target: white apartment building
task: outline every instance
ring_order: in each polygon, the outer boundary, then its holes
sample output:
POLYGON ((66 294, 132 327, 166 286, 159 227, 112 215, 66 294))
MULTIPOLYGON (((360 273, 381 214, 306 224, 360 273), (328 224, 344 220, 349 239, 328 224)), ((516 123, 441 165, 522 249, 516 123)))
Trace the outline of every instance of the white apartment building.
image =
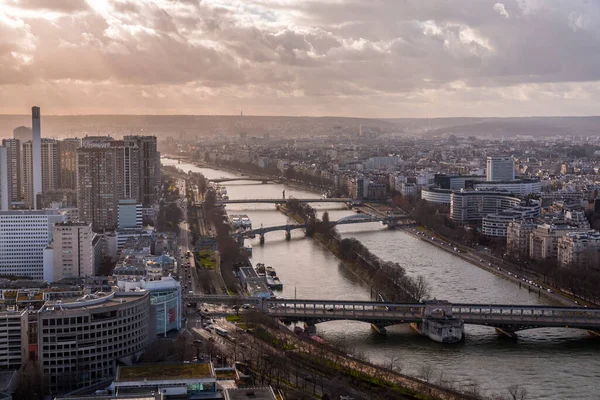
POLYGON ((585 232, 586 230, 567 224, 551 224, 545 223, 537 226, 530 234, 530 242, 529 255, 531 259, 538 260, 556 260, 558 255, 558 241, 561 236, 571 232, 585 232))
POLYGON ((95 233, 92 231, 91 224, 83 222, 62 222, 54 225, 53 239, 51 244, 52 252, 52 263, 47 263, 44 267, 44 279, 50 282, 59 281, 64 278, 70 278, 87 277, 96 275, 94 257, 95 253, 94 246, 94 241, 95 233))
POLYGON ((567 233, 558 239, 558 264, 565 267, 586 268, 598 268, 600 265, 600 232, 592 230, 584 232, 577 232, 567 233))
POLYGON ((44 276, 44 251, 53 238, 54 224, 65 220, 65 215, 56 210, 48 210, 12 211, 0 211, 0 274, 5 275, 24 276, 42 280, 44 276))

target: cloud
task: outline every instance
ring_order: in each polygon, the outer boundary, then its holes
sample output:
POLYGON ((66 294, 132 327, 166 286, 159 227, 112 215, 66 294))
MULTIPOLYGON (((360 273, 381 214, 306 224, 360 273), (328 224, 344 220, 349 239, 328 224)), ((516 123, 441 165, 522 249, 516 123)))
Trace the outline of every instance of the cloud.
POLYGON ((164 0, 109 0, 79 1, 5 0, 0 10, 0 113, 29 108, 32 95, 43 99, 45 109, 61 113, 134 108, 140 112, 224 113, 243 105, 248 112, 302 114, 306 113, 367 115, 408 116, 412 113, 444 115, 448 112, 468 114, 493 110, 527 113, 539 110, 539 98, 509 94, 531 92, 530 88, 543 88, 546 93, 554 90, 557 96, 543 98, 549 114, 578 109, 573 104, 583 105, 582 95, 600 80, 600 6, 594 2, 524 0, 428 2, 417 0, 379 0, 375 3, 356 0, 262 0, 198 1, 164 0), (516 108, 510 102, 519 101, 516 108))
POLYGON ((504 4, 502 3, 497 3, 493 5, 493 10, 504 17, 509 18, 510 18, 510 16, 506 9, 504 4))

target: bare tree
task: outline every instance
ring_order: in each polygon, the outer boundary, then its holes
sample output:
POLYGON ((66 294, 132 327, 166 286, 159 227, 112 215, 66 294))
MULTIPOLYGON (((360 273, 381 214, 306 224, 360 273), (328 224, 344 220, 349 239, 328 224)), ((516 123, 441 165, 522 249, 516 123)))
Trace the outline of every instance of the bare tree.
POLYGON ((392 371, 399 373, 402 371, 402 366, 400 360, 401 360, 400 356, 392 354, 387 358, 386 363, 386 368, 387 368, 392 371))
POLYGON ((528 394, 525 388, 518 384, 513 384, 507 388, 512 400, 525 400, 528 398, 528 394))
POLYGON ((418 376, 423 380, 426 382, 430 382, 433 377, 435 372, 434 368, 430 365, 429 364, 425 364, 421 366, 420 366, 418 370, 418 376))

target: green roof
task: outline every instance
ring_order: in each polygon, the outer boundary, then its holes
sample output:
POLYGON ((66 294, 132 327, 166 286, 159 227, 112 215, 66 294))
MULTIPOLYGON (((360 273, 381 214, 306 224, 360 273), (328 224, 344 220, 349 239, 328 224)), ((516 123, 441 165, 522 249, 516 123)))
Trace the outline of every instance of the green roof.
POLYGON ((118 382, 146 380, 148 381, 159 380, 163 380, 198 379, 214 377, 210 363, 191 363, 189 364, 162 364, 131 366, 123 366, 119 368, 118 376, 116 380, 118 382))

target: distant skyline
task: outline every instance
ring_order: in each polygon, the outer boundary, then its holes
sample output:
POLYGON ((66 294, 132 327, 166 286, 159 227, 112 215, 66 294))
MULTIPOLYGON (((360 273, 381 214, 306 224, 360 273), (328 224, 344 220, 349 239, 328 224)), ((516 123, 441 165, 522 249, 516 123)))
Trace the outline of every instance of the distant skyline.
POLYGON ((0 0, 0 114, 28 114, 34 104, 41 107, 43 115, 102 114, 136 114, 239 115, 241 109, 245 115, 328 116, 379 118, 580 116, 600 114, 600 0, 428 0, 181 0, 177 1, 109 0, 0 0))

